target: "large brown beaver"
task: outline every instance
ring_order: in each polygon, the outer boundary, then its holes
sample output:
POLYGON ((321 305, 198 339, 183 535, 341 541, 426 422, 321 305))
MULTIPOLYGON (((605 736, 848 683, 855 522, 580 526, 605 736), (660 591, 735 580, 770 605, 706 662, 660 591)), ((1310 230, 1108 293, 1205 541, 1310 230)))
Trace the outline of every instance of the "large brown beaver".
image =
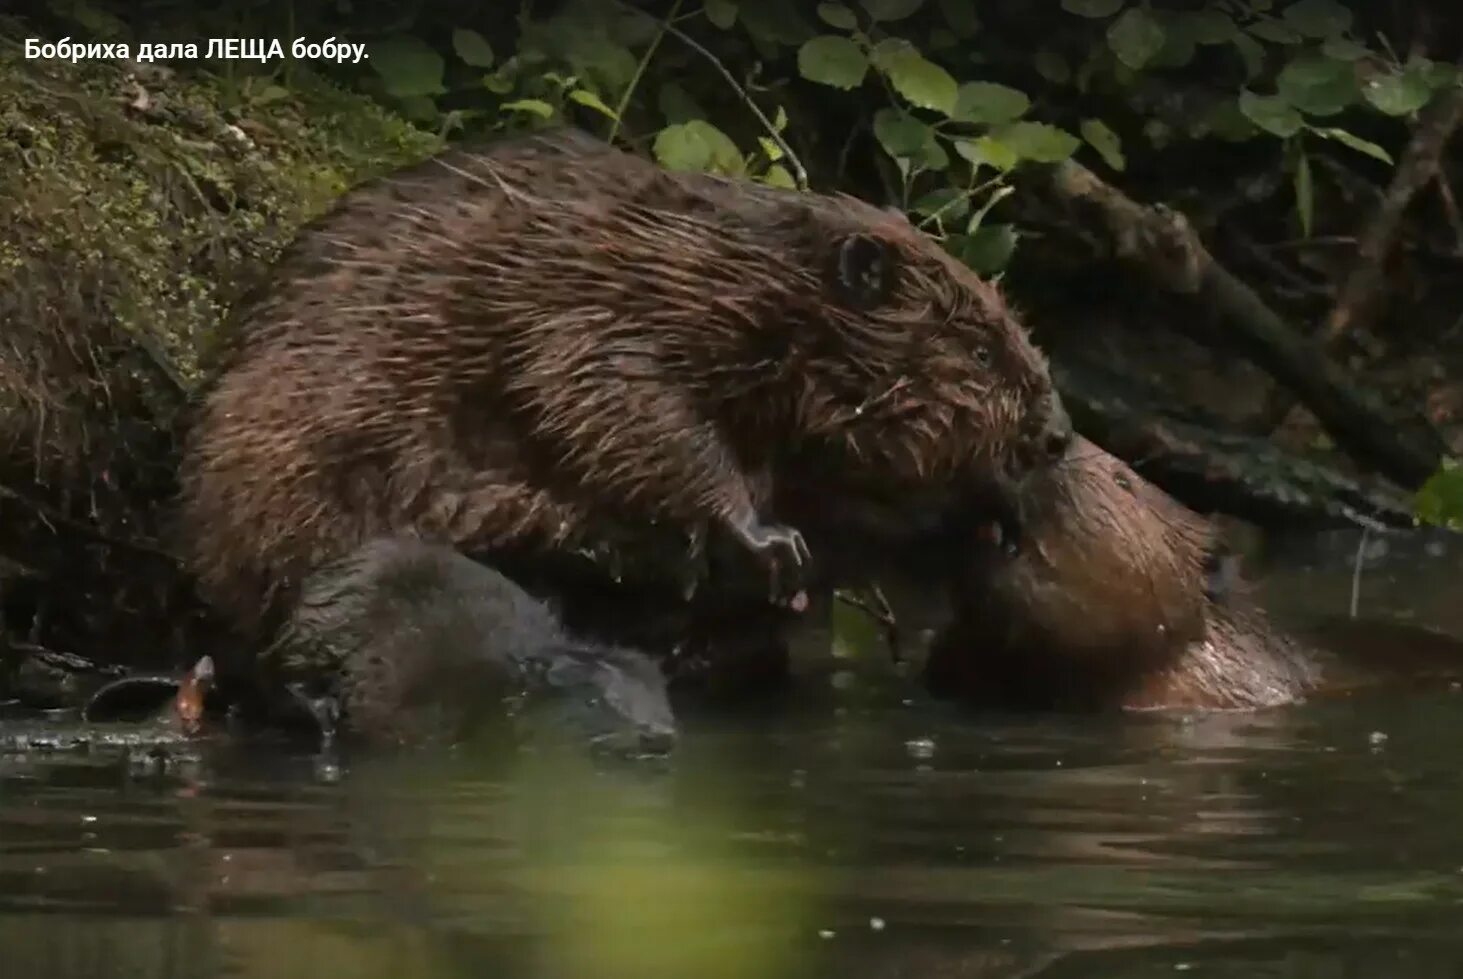
POLYGON ((1034 475, 1024 501, 1021 537, 1015 541, 981 540, 955 589, 956 620, 935 640, 926 673, 934 690, 1000 707, 1253 708, 1289 703, 1316 689, 1322 680, 1342 682, 1320 652, 1283 633, 1240 594, 1213 595, 1218 539, 1214 526, 1142 479, 1122 462, 1079 437, 1061 463, 1034 475))
POLYGON ((846 197, 806 195, 705 176, 673 173, 567 129, 451 152, 346 195, 333 211, 303 231, 273 270, 268 285, 238 310, 236 331, 197 418, 182 468, 182 546, 209 599, 242 626, 256 621, 277 588, 293 588, 314 568, 376 535, 412 532, 481 556, 509 550, 569 550, 596 546, 603 527, 725 533, 776 565, 801 564, 802 536, 768 511, 777 482, 800 470, 835 474, 843 491, 897 497, 905 491, 1003 482, 1063 446, 1071 430, 1040 355, 997 293, 898 215, 846 197))

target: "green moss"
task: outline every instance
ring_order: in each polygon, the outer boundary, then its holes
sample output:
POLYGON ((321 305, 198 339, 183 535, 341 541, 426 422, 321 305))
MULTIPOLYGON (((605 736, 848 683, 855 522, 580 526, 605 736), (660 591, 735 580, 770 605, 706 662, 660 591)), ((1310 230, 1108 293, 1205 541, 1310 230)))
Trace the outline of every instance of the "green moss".
POLYGON ((167 662, 171 656, 196 656, 180 627, 192 588, 168 555, 167 521, 176 486, 177 437, 209 343, 243 289, 255 282, 302 223, 322 212, 345 188, 424 157, 437 148, 437 140, 297 66, 288 97, 240 101, 237 88, 186 64, 177 70, 104 62, 25 62, 14 24, 0 17, 0 568, 9 559, 38 569, 28 581, 37 618, 3 619, 12 605, 0 610, 0 685, 5 677, 7 634, 114 662, 167 662))
POLYGON ((366 100, 298 69, 289 98, 231 108, 216 78, 146 65, 135 74, 110 62, 26 62, 16 40, 0 38, 0 234, 0 319, 14 325, 13 343, 0 347, 0 399, 6 421, 23 429, 0 434, 61 458, 81 449, 77 441, 97 410, 146 415, 150 382, 187 388, 198 379, 198 357, 234 297, 265 267, 303 222, 318 214, 349 186, 432 153, 438 142, 366 100), (142 391, 111 374, 113 367, 140 357, 168 381, 144 382, 142 391))

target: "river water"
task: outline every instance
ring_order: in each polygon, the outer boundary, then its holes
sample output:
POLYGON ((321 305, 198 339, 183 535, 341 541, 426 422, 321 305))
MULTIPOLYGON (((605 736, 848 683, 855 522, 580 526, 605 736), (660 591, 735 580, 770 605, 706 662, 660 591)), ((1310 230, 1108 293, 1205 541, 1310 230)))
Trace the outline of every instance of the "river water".
MULTIPOLYGON (((1388 692, 1249 715, 1080 717, 976 715, 923 699, 913 681, 872 665, 805 684, 785 702, 737 715, 686 716, 682 742, 669 763, 597 763, 552 747, 490 747, 341 760, 223 745, 175 747, 160 759, 141 746, 95 745, 89 750, 20 750, 16 722, 0 755, 0 977, 55 977, 502 977, 676 977, 1133 977, 1166 976, 1425 977, 1463 975, 1463 696, 1455 691, 1388 692)), ((1373 556, 1363 598, 1411 603, 1405 612, 1423 621, 1456 615, 1457 557, 1404 550, 1373 556)), ((1312 571, 1296 563, 1270 575, 1269 590, 1296 606, 1347 602, 1351 583, 1344 542, 1312 571)))

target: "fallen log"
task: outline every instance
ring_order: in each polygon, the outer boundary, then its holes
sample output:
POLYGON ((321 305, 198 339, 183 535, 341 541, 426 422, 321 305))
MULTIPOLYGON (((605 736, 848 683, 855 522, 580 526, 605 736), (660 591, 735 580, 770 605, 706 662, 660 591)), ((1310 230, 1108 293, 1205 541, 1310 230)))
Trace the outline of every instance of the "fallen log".
POLYGON ((1446 451, 1442 439, 1426 420, 1415 415, 1398 420, 1342 366, 1329 359, 1322 345, 1298 334, 1253 290, 1214 258, 1183 215, 1166 207, 1141 205, 1075 162, 1069 161, 1047 169, 1047 189, 1064 207, 1078 212, 1083 227, 1102 231, 1111 254, 1142 273, 1151 286, 1189 298, 1208 315, 1193 318, 1204 325, 1189 334, 1214 349, 1240 353, 1293 391, 1313 412, 1336 443, 1360 463, 1413 490, 1435 473, 1446 451))

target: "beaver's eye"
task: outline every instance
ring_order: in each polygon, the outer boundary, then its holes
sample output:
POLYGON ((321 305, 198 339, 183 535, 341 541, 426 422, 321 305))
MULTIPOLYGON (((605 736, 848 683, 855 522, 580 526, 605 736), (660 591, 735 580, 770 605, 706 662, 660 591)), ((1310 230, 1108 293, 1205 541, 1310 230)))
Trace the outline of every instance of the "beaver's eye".
POLYGON ((992 355, 990 349, 985 346, 977 346, 974 352, 974 358, 977 364, 984 368, 989 368, 992 364, 992 355))

